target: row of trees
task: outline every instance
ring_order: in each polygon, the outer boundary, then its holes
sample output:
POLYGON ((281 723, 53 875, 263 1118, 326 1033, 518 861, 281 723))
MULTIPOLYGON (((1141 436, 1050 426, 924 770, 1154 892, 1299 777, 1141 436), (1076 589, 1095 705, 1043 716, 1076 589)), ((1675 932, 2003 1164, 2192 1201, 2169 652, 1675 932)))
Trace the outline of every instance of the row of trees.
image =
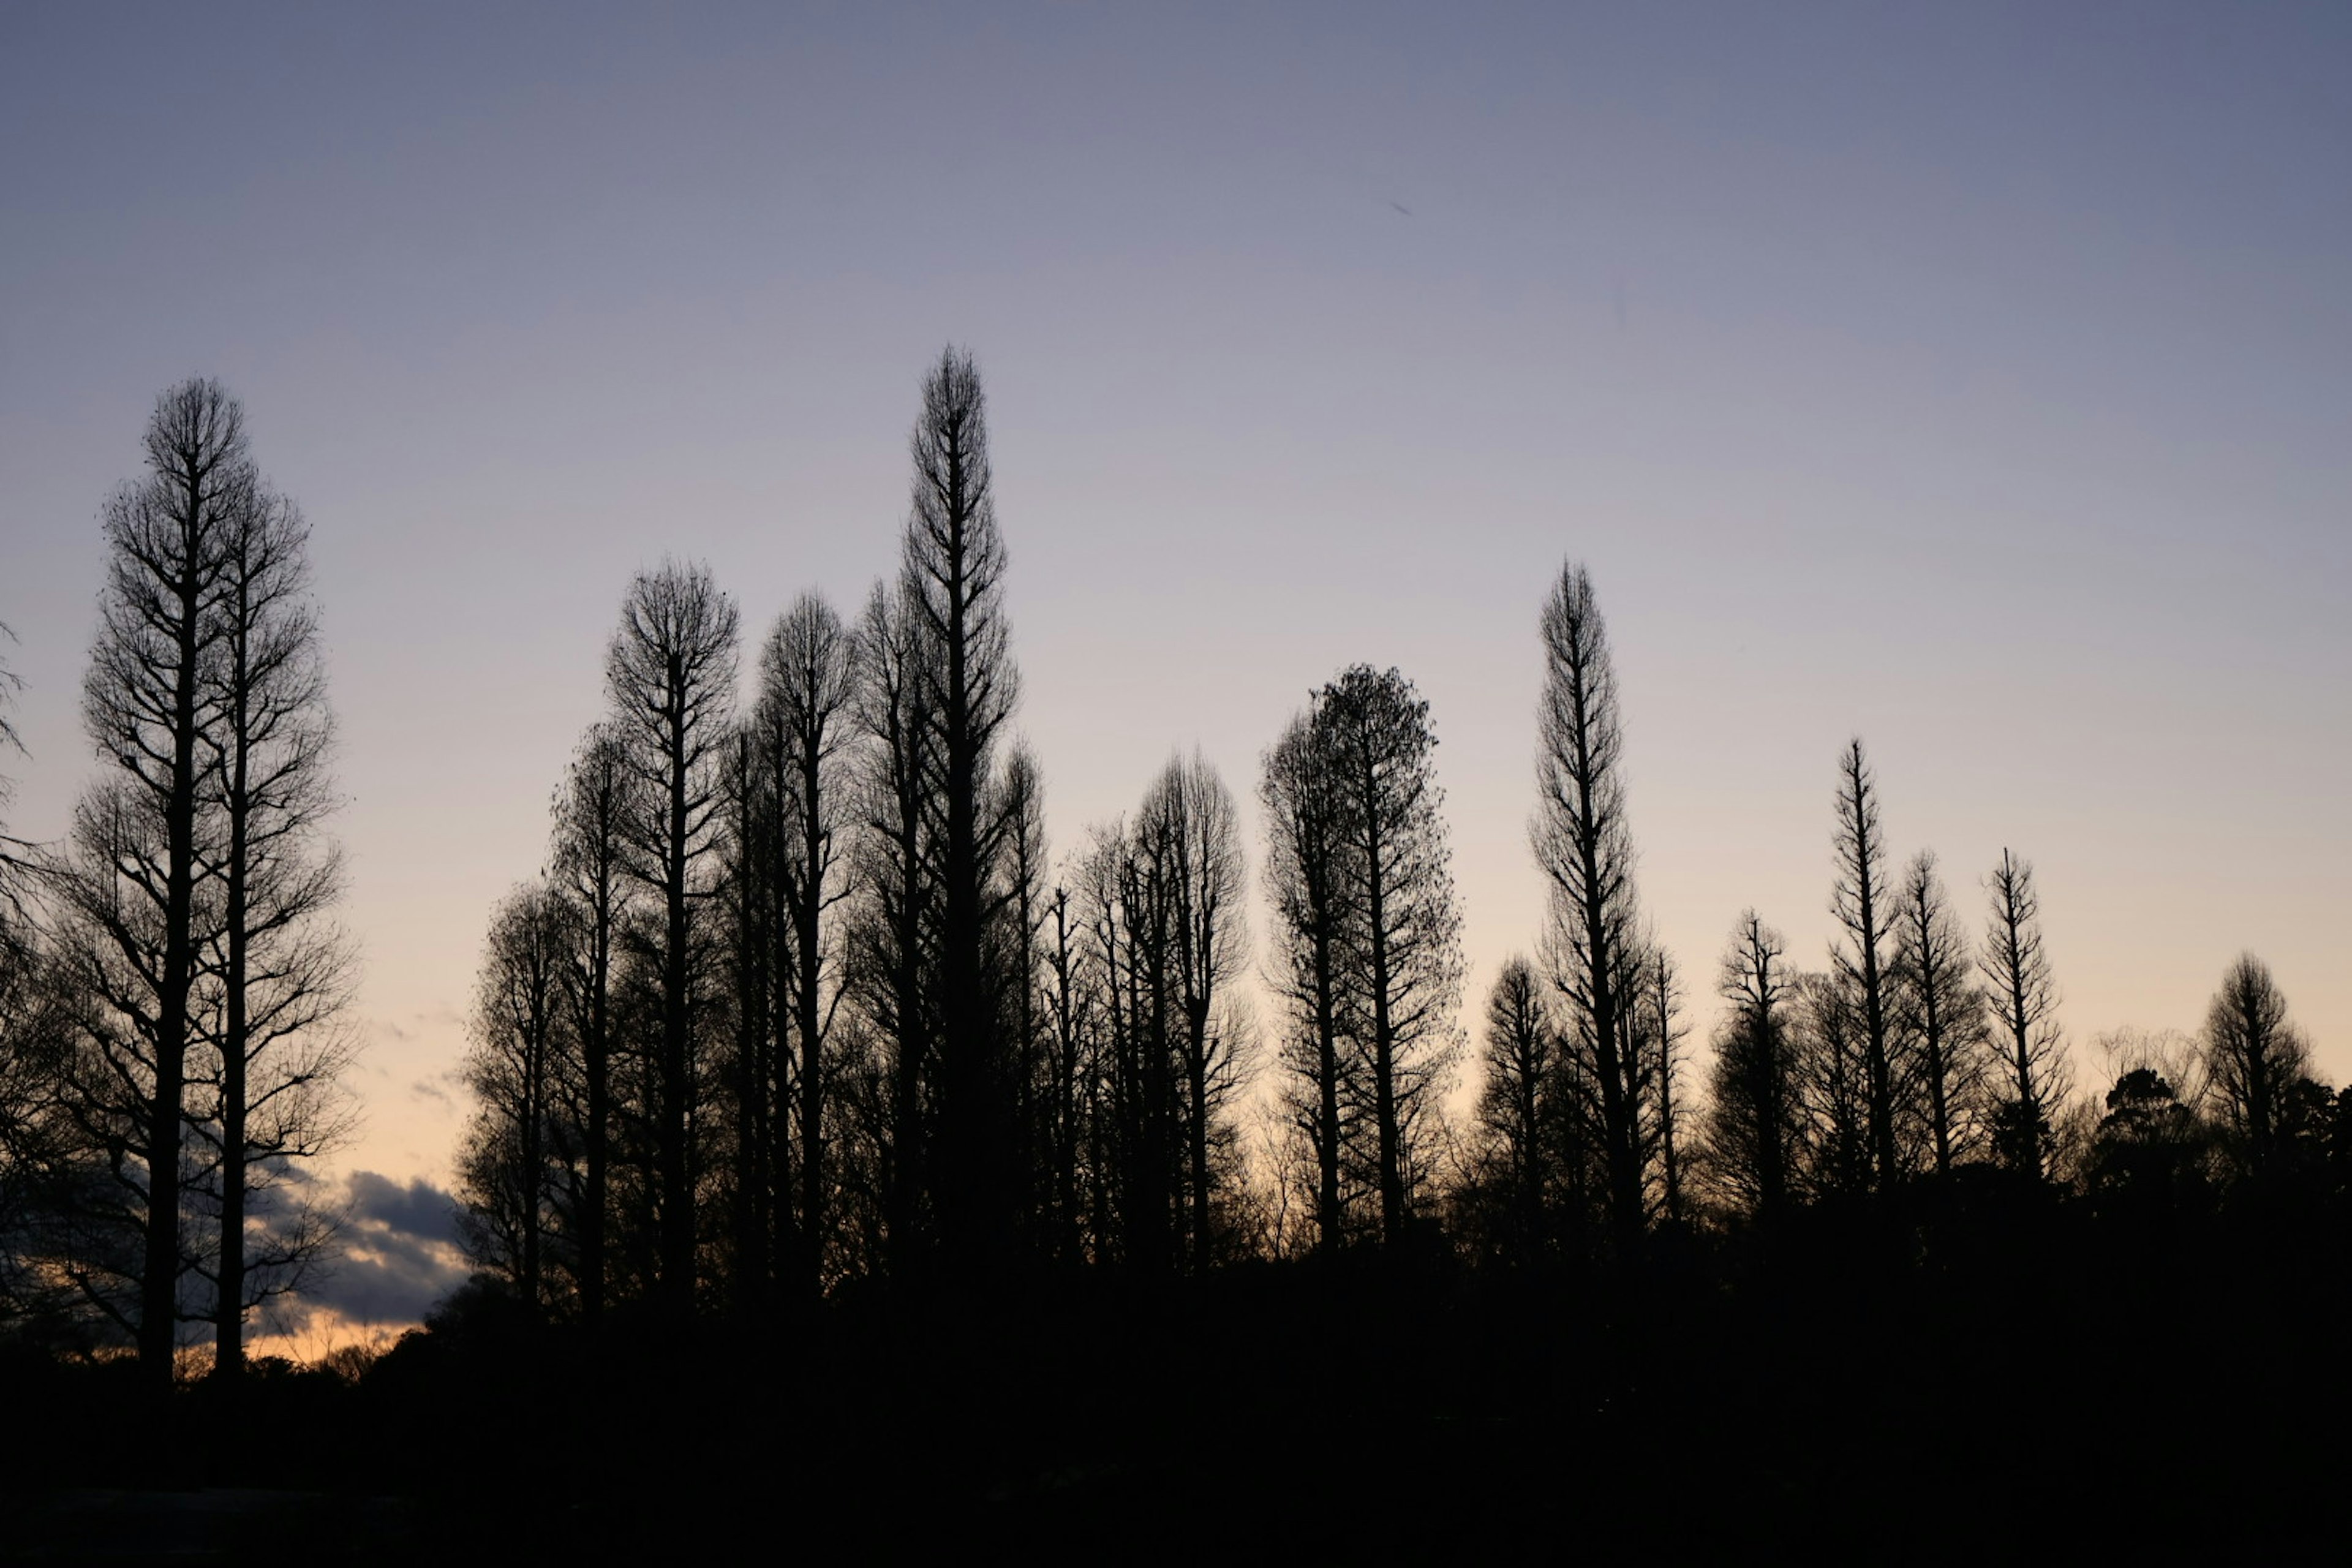
POLYGON ((144 432, 145 469, 103 508, 108 569, 82 700, 84 728, 100 764, 60 845, 0 842, 0 1286, 16 1309, 87 1316, 133 1342, 151 1377, 167 1380, 185 1324, 210 1325, 218 1368, 231 1376, 243 1365, 245 1330, 256 1309, 299 1283, 331 1236, 331 1216, 303 1200, 299 1163, 329 1148, 348 1125, 349 1103, 337 1088, 349 1041, 336 1026, 353 977, 352 950, 330 917, 341 888, 341 860, 323 826, 336 802, 327 769, 332 741, 300 511, 266 482, 250 453, 240 405, 216 383, 198 379, 163 393, 144 432))
MULTIPOLYGON (((1707 1073, 1693 1093, 1682 975, 1643 919, 1622 767, 1622 726, 1606 631, 1588 573, 1565 566, 1539 622, 1547 665, 1531 843, 1551 895, 1535 954, 1506 963, 1488 997, 1475 1117, 1449 1128, 1464 965, 1428 708, 1400 672, 1352 666, 1317 691, 1264 755, 1263 967, 1254 965, 1241 834, 1232 793, 1201 756, 1173 758, 1131 815, 1097 826, 1057 863, 1045 842, 1040 767, 1005 738, 1015 695, 979 374, 951 350, 925 379, 900 568, 852 624, 813 595, 789 608, 761 643, 749 704, 735 711, 736 612, 702 569, 667 563, 633 584, 607 659, 608 715, 587 735, 558 798, 551 871, 498 911, 477 1015, 477 1119, 463 1164, 477 1255, 542 1312, 595 1317, 619 1299, 749 1306, 864 1279, 973 1278, 1048 1261, 1197 1272, 1240 1256, 1425 1247, 1451 1235, 1496 1259, 1622 1256, 1663 1226, 1751 1216, 1990 1163, 2042 1184, 2087 1172, 2099 1133, 2074 1105, 2031 866, 2004 852, 1980 938, 1955 912, 1930 853, 1891 868, 1875 776, 1858 740, 1839 759, 1832 902, 1840 937, 1821 971, 1801 971, 1760 916, 1743 913, 1717 975, 1725 1010, 1707 1073)), ((2250 1056, 2256 1085, 2307 1084, 2305 1053, 2280 1013, 2250 1056)), ((2255 1129, 2277 1123, 2208 1052, 2216 1114, 2255 1129)))
MULTIPOLYGON (((1042 769, 1010 736, 1016 698, 982 383, 970 356, 950 349, 924 377, 899 567, 852 616, 803 595, 765 632, 744 681, 739 613, 702 567, 667 562, 631 584, 605 659, 605 705, 555 791, 546 868, 492 913, 467 1066, 477 1105, 458 1170, 473 1255, 542 1316, 762 1309, 866 1280, 970 1283, 1029 1267, 1099 1265, 1158 1278, 1246 1257, 1463 1245, 1496 1261, 1623 1258, 1661 1228, 1751 1218, 1991 1164, 2031 1183, 2149 1186, 2296 1169, 2322 1146, 2352 1150, 2269 975, 2251 958, 2231 970, 2201 1041, 2122 1040, 2105 1116, 2074 1100, 2031 866, 2004 852, 1980 932, 1965 928, 1927 853, 1893 869, 1862 742, 1840 757, 1831 904, 1840 938, 1815 972, 1754 910, 1742 914, 1717 976, 1725 1007, 1706 1073, 1692 1072, 1684 978, 1643 917, 1622 767, 1623 731, 1606 628, 1584 569, 1564 566, 1539 619, 1545 666, 1531 846, 1550 893, 1543 928, 1487 994, 1475 1114, 1449 1126, 1465 968, 1428 706, 1399 671, 1353 665, 1316 691, 1265 752, 1257 783, 1266 861, 1251 875, 1234 794, 1202 756, 1174 756, 1125 815, 1057 858, 1046 843, 1042 769)), ((327 834, 331 736, 299 513, 258 477, 234 399, 198 381, 161 398, 146 436, 148 471, 108 506, 109 579, 85 692, 85 723, 102 766, 59 847, 0 839, 0 1254, 12 1306, 75 1314, 130 1340, 161 1377, 186 1324, 211 1325, 220 1368, 234 1373, 253 1309, 300 1282, 332 1226, 301 1200, 300 1168, 341 1131, 350 950, 330 921, 341 868, 327 834)))

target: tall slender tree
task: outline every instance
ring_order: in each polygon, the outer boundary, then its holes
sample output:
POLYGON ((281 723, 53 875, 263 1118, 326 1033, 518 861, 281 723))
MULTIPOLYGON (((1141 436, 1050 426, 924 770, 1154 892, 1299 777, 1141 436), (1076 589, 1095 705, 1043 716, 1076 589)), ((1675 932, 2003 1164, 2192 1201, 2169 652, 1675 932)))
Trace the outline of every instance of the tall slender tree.
POLYGON ((654 1052, 652 1133, 661 1292, 671 1311, 682 1314, 693 1306, 697 1266, 697 1112, 700 1109, 703 1033, 709 1026, 712 932, 703 912, 714 889, 722 827, 721 769, 729 745, 736 671, 737 611, 703 566, 667 563, 634 579, 607 658, 607 689, 623 763, 634 781, 633 809, 625 819, 625 867, 659 908, 658 921, 646 929, 658 998, 658 1042, 654 1052))
POLYGON ((82 936, 80 976, 100 1002, 88 1042, 96 1060, 83 1079, 85 1106, 120 1105, 135 1125, 110 1128, 102 1136, 126 1156, 116 1163, 126 1214, 142 1230, 133 1305, 122 1316, 134 1328, 142 1377, 159 1385, 171 1379, 184 1261, 182 1168, 189 1057, 199 1022, 198 982, 205 942, 218 930, 211 868, 218 859, 205 798, 205 740, 218 718, 205 679, 222 632, 219 601, 230 540, 266 501, 247 445, 241 405, 215 380, 191 380, 160 395, 142 439, 148 473, 116 492, 102 514, 109 557, 98 632, 83 689, 84 726, 110 778, 87 794, 76 813, 73 853, 58 881, 82 936))
POLYGON ((1625 1050, 1625 1024, 1636 972, 1633 854, 1620 768, 1622 744, 1617 687, 1602 618, 1585 567, 1566 563, 1540 616, 1547 670, 1539 711, 1538 805, 1529 831, 1536 857, 1548 879, 1549 898, 1549 962, 1554 983, 1567 1004, 1569 1060, 1601 1147, 1609 1214, 1620 1242, 1640 1232, 1644 1222, 1645 1161, 1643 1136, 1645 1073, 1625 1050))
POLYGON ((606 721, 588 731, 554 799, 553 875, 573 910, 575 943, 567 991, 579 1047, 576 1120, 580 1130, 582 1182, 576 1217, 581 1313, 591 1324, 601 1320, 608 1292, 614 1079, 614 988, 623 932, 630 926, 635 888, 625 869, 634 786, 620 732, 606 721))
POLYGON ((977 365, 969 353, 950 346, 924 379, 921 410, 909 439, 914 472, 901 574, 904 611, 919 624, 931 657, 921 663, 931 777, 927 794, 939 903, 938 951, 940 999, 935 1197, 947 1251, 960 1268, 979 1268, 1008 1255, 1018 1223, 1018 1173, 1013 1142, 1017 1123, 1000 978, 991 968, 993 929, 1004 911, 995 864, 1004 846, 1006 820, 991 806, 996 747, 1016 700, 1017 684, 1002 599, 1006 554, 997 525, 983 395, 977 365))
POLYGON ((1910 863, 1897 889, 1893 919, 1894 952, 1890 972, 1892 1020, 1907 1044, 1903 1054, 1914 1066, 1929 1153, 1937 1174, 1948 1173, 1957 1162, 1972 1152, 1978 1132, 1977 1100, 1981 1078, 1982 997, 1973 982, 1973 963, 1967 934, 1950 908, 1932 852, 1921 851, 1910 863))
POLYGON ((859 640, 821 596, 804 594, 781 616, 762 648, 756 725, 771 755, 776 780, 779 839, 775 872, 783 941, 781 1000, 790 1031, 791 1102, 787 1112, 796 1178, 793 1226, 803 1253, 797 1264, 804 1289, 822 1289, 830 1225, 826 1151, 828 1105, 835 1071, 833 1028, 842 995, 842 940, 835 927, 835 910, 848 895, 844 834, 849 813, 848 763, 861 672, 859 640))
POLYGON ((1356 913, 1340 977, 1355 1026, 1383 1243, 1402 1246, 1428 1163, 1429 1115, 1435 1108, 1457 1048, 1454 1022, 1463 972, 1460 930, 1426 702, 1400 672, 1358 665, 1341 673, 1319 696, 1334 788, 1348 803, 1339 814, 1339 895, 1356 913))
POLYGON ((933 684, 924 673, 936 650, 902 594, 875 586, 859 633, 867 656, 856 713, 863 763, 856 784, 860 804, 854 883, 860 894, 850 926, 851 976, 869 1033, 882 1057, 874 1175, 889 1265, 901 1275, 922 1268, 932 1230, 929 1202, 934 1064, 940 1029, 937 944, 939 899, 929 783, 934 774, 929 700, 933 684))
POLYGON ((1347 1233, 1346 1151, 1352 1141, 1355 1062, 1346 1045, 1356 1030, 1342 974, 1346 954, 1355 939, 1356 921, 1343 891, 1339 859, 1352 834, 1346 818, 1350 804, 1326 757, 1329 742, 1319 702, 1295 719, 1264 760, 1261 791, 1267 842, 1265 879, 1273 910, 1271 983, 1285 1013, 1279 1050, 1291 1120, 1311 1151, 1315 1175, 1313 1204, 1318 1250, 1328 1254, 1343 1246, 1347 1233))
POLYGON ((218 816, 217 863, 207 868, 220 887, 220 921, 205 962, 220 994, 216 1034, 193 1126, 209 1146, 209 1195, 218 1209, 214 1255, 215 1374, 234 1377, 244 1366, 244 1320, 260 1300, 295 1288, 330 1232, 323 1214, 289 1196, 281 1174, 294 1162, 324 1153, 349 1124, 338 1079, 349 1057, 349 1039, 333 1026, 351 994, 352 952, 328 917, 341 890, 341 858, 322 829, 337 803, 326 768, 333 740, 307 562, 308 527, 291 502, 261 489, 226 528, 215 609, 219 630, 203 671, 202 700, 213 718, 205 733, 204 808, 218 816))
POLYGON ((2063 1038, 2056 1024, 2057 994, 2040 926, 2039 901, 2031 864, 2005 850, 1988 881, 1990 906, 1988 936, 1979 957, 1999 1042, 1998 1089, 1992 1110, 1995 1150, 2004 1164, 2037 1181, 2046 1177, 2055 1120, 2068 1089, 2063 1038))
POLYGON ((1841 939, 1832 948, 1833 972, 1851 991, 1860 1037, 1866 1144, 1873 1184, 1883 1190, 1895 1184, 1902 1173, 1896 1111, 1900 1085, 1889 1025, 1886 954, 1891 903, 1875 779, 1857 736, 1841 752, 1833 850, 1836 873, 1830 907, 1841 928, 1841 939))
POLYGON ((493 910, 479 975, 464 1073, 478 1103, 457 1163, 469 1252, 510 1281, 526 1310, 535 1317, 550 1308, 553 1278, 547 1245, 558 1209, 557 1159, 561 1087, 579 1042, 572 1026, 577 1016, 566 1000, 579 943, 577 907, 555 886, 541 883, 515 889, 493 910))
POLYGON ((1207 1270, 1213 1238, 1212 1150, 1223 1137, 1218 1122, 1236 1079, 1239 1043, 1231 1024, 1232 988, 1248 965, 1248 939, 1243 900, 1246 880, 1237 818, 1231 794, 1197 750, 1191 757, 1172 760, 1148 793, 1138 816, 1138 836, 1152 847, 1167 893, 1171 973, 1180 1022, 1176 1043, 1182 1084, 1185 1143, 1184 1214, 1193 1269, 1207 1270))

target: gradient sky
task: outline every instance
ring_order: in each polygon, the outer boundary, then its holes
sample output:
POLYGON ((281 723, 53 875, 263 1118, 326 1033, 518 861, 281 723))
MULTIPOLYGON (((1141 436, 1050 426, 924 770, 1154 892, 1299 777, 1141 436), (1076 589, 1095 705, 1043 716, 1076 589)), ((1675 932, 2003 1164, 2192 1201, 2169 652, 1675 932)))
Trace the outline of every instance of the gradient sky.
POLYGON ((1541 601, 1565 557, 1591 568, 1621 672, 1643 898, 1711 1024, 1717 955, 1750 903, 1812 964, 1825 957, 1835 757, 1864 737, 1896 859, 1933 847, 1972 922, 2002 846, 2037 865, 2065 1025, 2089 1082, 2104 1030, 2197 1026, 2227 962, 2247 948, 2269 961, 2332 1079, 2352 1076, 2352 829, 2342 808, 2352 756, 2352 8, 2240 5, 1788 6, 110 6, 13 3, 0 17, 0 590, 26 744, 14 830, 54 837, 93 767, 76 712, 100 574, 100 503, 138 465, 137 436, 162 387, 211 374, 243 398, 260 464, 308 512, 340 728, 350 927, 363 943, 366 1130, 340 1168, 384 1173, 383 1214, 448 1177, 465 1012, 488 905, 541 864, 548 793, 601 700, 601 658, 629 574, 667 552, 709 559, 755 637, 804 587, 851 609, 897 558, 919 374, 950 340, 978 353, 989 392, 1024 729, 1045 765, 1056 848, 1133 802, 1172 750, 1199 743, 1254 815, 1258 757, 1311 688, 1353 660, 1402 667, 1432 702, 1472 963, 1465 1021, 1504 954, 1535 942, 1543 893, 1528 850, 1541 601))

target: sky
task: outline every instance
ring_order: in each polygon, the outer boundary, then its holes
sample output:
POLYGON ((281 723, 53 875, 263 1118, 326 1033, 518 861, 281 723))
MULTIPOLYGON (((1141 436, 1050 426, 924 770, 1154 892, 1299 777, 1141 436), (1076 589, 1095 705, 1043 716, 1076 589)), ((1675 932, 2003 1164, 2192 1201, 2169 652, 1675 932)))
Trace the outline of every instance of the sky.
POLYGON ((1024 732, 1043 764, 1056 847, 1133 805, 1172 752, 1199 745, 1254 818, 1259 758, 1312 689, 1354 661, 1401 668, 1431 702, 1470 963, 1465 1029, 1502 958, 1538 941, 1545 892, 1528 850, 1542 601, 1568 561, 1590 568, 1617 660, 1642 902, 1686 977, 1703 1041, 1719 952, 1751 905, 1812 965, 1826 960, 1836 756, 1864 739, 1895 863, 1929 847, 1972 921, 2004 847, 2032 861, 2079 1078, 2099 1079, 2098 1037, 2121 1027, 2193 1029, 2240 951, 2268 962, 2331 1080, 2350 1079, 2352 691, 2352 11, 2330 5, 1612 6, 127 6, 17 3, 0 12, 0 603, 24 742, 11 832, 53 839, 96 770, 77 710, 102 566, 99 507, 130 476, 156 394, 188 375, 219 376, 244 403, 256 458, 307 514, 340 742, 345 924, 366 955, 355 1015, 365 1127, 325 1174, 348 1183, 384 1301, 451 1282, 448 1255, 400 1264, 401 1238, 431 1235, 465 1108, 454 1076, 488 907, 542 863, 549 793, 601 700, 602 656, 630 575, 667 555, 708 560, 754 640, 805 589, 850 610, 897 561, 919 377, 950 342, 976 353, 987 389, 1024 732))

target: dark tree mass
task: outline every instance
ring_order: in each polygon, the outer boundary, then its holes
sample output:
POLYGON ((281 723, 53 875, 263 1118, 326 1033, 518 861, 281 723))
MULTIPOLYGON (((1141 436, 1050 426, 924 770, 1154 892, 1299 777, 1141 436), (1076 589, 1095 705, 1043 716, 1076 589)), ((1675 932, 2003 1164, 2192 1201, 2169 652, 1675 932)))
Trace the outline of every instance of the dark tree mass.
MULTIPOLYGON (((1402 670, 1355 661, 1328 671, 1241 781, 1182 750, 1073 844, 1050 841, 1047 763, 1020 741, 1006 543, 978 363, 951 347, 920 379, 896 567, 853 614, 803 593, 751 645, 709 567, 667 557, 625 586, 601 673, 603 710, 553 783, 541 868, 487 909, 461 1075, 471 1106, 454 1168, 469 1281, 396 1343, 297 1367, 268 1338, 343 1246, 314 1166, 351 1128, 356 954, 339 929, 333 743, 303 514, 261 476, 237 402, 210 380, 167 390, 143 432, 143 468, 102 509, 105 573, 81 701, 94 765, 62 842, 0 841, 0 1504, 27 1493, 31 1551, 56 1555, 88 1489, 293 1488, 387 1559, 455 1535, 519 1557, 709 1555, 738 1539, 897 1555, 925 1537, 1051 1543, 1106 1560, 1246 1539, 1312 1552, 1493 1552, 1528 1537, 1603 1552, 2013 1553, 2062 1539, 2205 1544, 2182 1506, 2240 1546, 2315 1521, 2340 1462, 2352 1271, 2352 1095, 2322 1083, 2277 977, 2252 952, 2228 963, 2199 1035, 2112 1034, 2100 1069, 2069 1045, 2032 864, 2003 849, 1971 921, 1929 848, 1902 843, 1861 738, 1837 754, 1827 871, 1835 937, 1816 968, 1755 908, 1702 970, 1666 950, 1639 896, 1628 718, 1591 573, 1567 561, 1535 609, 1532 850, 1545 915, 1471 1002, 1432 704, 1402 670)), ((0 666, 0 815, 23 755, 0 666)))

